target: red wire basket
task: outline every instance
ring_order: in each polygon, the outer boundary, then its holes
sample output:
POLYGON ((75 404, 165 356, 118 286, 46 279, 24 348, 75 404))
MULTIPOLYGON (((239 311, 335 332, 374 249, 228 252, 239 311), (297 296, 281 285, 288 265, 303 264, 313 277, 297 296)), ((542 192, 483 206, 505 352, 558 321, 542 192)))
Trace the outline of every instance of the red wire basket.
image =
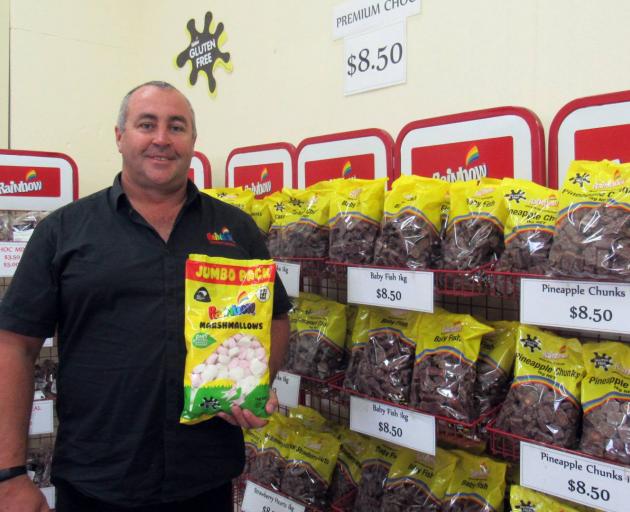
POLYGON ((494 408, 470 422, 462 421, 429 413, 420 409, 372 397, 347 388, 343 387, 344 375, 341 375, 330 381, 330 386, 338 390, 340 403, 344 404, 349 409, 349 399, 350 395, 391 406, 432 416, 436 419, 436 428, 437 440, 440 444, 472 450, 484 448, 487 440, 487 434, 486 427, 491 419, 495 416, 498 411, 499 407, 494 408))
POLYGON ((607 459, 576 450, 565 448, 531 439, 513 433, 507 432, 496 427, 496 414, 486 426, 489 437, 489 446, 491 453, 507 460, 515 462, 520 462, 520 443, 523 441, 543 447, 603 462, 607 464, 616 464, 630 470, 630 466, 626 466, 616 461, 607 459))
POLYGON ((356 496, 356 491, 352 491, 331 504, 331 510, 334 512, 352 512, 356 496))

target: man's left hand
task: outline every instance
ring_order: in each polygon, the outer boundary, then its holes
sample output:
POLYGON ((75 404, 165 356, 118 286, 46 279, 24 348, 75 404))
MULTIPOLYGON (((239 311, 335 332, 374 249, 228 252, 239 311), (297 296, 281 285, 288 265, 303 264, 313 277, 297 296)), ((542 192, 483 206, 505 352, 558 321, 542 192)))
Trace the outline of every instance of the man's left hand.
MULTIPOLYGON (((231 415, 224 412, 218 413, 218 416, 229 423, 235 426, 239 426, 245 429, 255 428, 254 429, 262 427, 267 424, 268 419, 261 418, 254 415, 251 411, 242 409, 237 405, 231 407, 231 415)), ((278 399, 274 390, 270 390, 269 398, 265 406, 266 413, 270 415, 278 410, 278 399)))

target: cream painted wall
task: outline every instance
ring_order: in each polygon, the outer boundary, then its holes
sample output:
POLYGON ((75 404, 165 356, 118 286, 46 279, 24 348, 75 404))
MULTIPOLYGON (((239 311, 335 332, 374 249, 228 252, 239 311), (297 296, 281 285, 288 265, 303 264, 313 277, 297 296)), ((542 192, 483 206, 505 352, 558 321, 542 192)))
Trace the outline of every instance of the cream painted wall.
POLYGON ((88 2, 76 0, 35 1, 31 0, 11 0, 11 128, 12 148, 57 151, 70 155, 78 163, 80 179, 79 189, 82 196, 108 185, 119 168, 119 158, 114 142, 114 127, 119 101, 129 88, 129 76, 133 75, 138 66, 138 43, 141 38, 141 28, 136 21, 140 16, 140 4, 123 0, 99 0, 88 2))
POLYGON ((0 0, 0 148, 7 148, 9 143, 9 68, 9 40, 10 0, 0 0))
POLYGON ((197 147, 212 160, 214 185, 222 185, 226 157, 233 147, 279 141, 297 144, 306 136, 370 127, 384 128, 394 137, 407 122, 428 117, 504 105, 525 106, 538 114, 547 132, 553 116, 569 100, 587 95, 630 89, 630 68, 626 63, 630 42, 625 34, 630 23, 630 3, 625 0, 477 0, 423 0, 421 14, 407 19, 408 71, 406 84, 348 97, 343 96, 343 42, 331 40, 332 8, 342 0, 267 0, 263 2, 226 0, 175 2, 164 0, 112 0, 39 2, 35 0, 12 0, 12 116, 11 123, 13 147, 65 151, 75 158, 80 168, 82 196, 108 184, 120 165, 111 133, 119 98, 135 84, 151 79, 168 80, 188 94, 197 112, 199 136, 197 147), (228 38, 222 49, 231 52, 234 72, 217 69, 218 95, 211 99, 203 76, 194 87, 187 85, 188 70, 175 67, 174 57, 190 43, 185 23, 193 17, 201 30, 205 11, 212 10, 216 22, 223 22, 228 38))

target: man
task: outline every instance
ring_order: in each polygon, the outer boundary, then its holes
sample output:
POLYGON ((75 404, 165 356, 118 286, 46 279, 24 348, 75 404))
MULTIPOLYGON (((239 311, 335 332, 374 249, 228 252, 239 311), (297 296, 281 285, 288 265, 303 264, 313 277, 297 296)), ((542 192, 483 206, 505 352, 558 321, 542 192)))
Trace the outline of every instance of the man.
MULTIPOLYGON (((51 213, 35 230, 0 308, 0 488, 0 512, 48 511, 43 496, 23 472, 33 387, 33 366, 43 339, 57 331, 59 343, 58 399, 57 406, 59 425, 53 464, 53 481, 57 489, 57 512, 90 512, 203 510, 231 510, 230 480, 241 472, 244 460, 241 428, 261 427, 266 421, 234 406, 231 413, 193 426, 178 424, 183 402, 184 338, 184 266, 188 254, 197 253, 241 259, 269 257, 254 222, 239 210, 203 194, 187 178, 196 138, 195 115, 187 99, 171 85, 161 82, 150 82, 133 89, 122 102, 115 134, 123 168, 111 187, 51 213), (234 241, 217 243, 212 234, 228 229, 234 241)), ((276 279, 270 370, 274 376, 288 344, 288 298, 280 281, 276 279)), ((267 413, 278 407, 274 394, 267 404, 267 413)))

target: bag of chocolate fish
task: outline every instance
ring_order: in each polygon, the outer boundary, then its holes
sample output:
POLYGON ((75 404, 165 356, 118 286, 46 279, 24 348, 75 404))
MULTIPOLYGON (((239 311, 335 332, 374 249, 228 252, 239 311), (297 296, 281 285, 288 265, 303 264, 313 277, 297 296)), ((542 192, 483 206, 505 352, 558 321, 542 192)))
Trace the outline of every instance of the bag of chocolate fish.
POLYGON ((443 512, 503 512, 503 504, 505 495, 507 463, 499 462, 487 457, 479 457, 460 450, 454 450, 450 453, 457 454, 458 460, 444 500, 443 512))
POLYGON ((423 314, 409 311, 379 308, 370 313, 368 338, 355 374, 355 384, 357 391, 366 395, 396 403, 408 403, 419 324, 423 314))
POLYGON ((336 372, 341 370, 345 355, 346 319, 346 305, 312 294, 302 292, 298 298, 295 307, 290 313, 291 331, 289 345, 284 367, 287 371, 323 380, 332 377, 336 372))
POLYGON ((476 377, 476 362, 479 354, 482 336, 493 331, 493 328, 478 321, 470 315, 452 313, 442 310, 438 310, 433 314, 424 315, 421 320, 415 354, 415 363, 411 388, 411 405, 436 415, 449 417, 461 421, 472 421, 476 416, 473 396, 476 377))
POLYGON ((327 433, 304 429, 295 438, 289 454, 280 490, 289 496, 324 510, 328 504, 327 495, 339 452, 340 442, 335 436, 327 433))
POLYGON ((385 198, 383 217, 374 252, 374 264, 393 267, 406 267, 414 269, 427 268, 432 265, 439 250, 441 222, 441 209, 449 184, 443 181, 412 175, 403 175, 392 184, 392 189, 385 198))
POLYGON ((351 499, 352 503, 349 502, 345 503, 347 507, 352 505, 356 496, 361 476, 362 466, 366 459, 370 451, 373 439, 345 428, 341 428, 338 436, 341 443, 336 465, 329 490, 329 501, 332 503, 343 498, 351 499))
POLYGON ((390 468, 386 482, 380 512, 438 512, 442 510, 443 500, 454 470, 458 460, 457 456, 437 447, 435 456, 424 454, 403 448, 390 468))
POLYGON ((296 437, 301 427, 297 421, 275 413, 265 427, 263 427, 264 432, 261 439, 256 457, 251 467, 250 475, 251 479, 276 490, 280 490, 287 463, 296 437))
POLYGON ((386 178, 371 180, 352 178, 332 181, 333 189, 330 197, 329 218, 330 237, 329 242, 329 256, 331 260, 339 262, 363 264, 367 264, 373 262, 374 245, 382 218, 386 178))
POLYGON ((399 451, 401 448, 383 441, 374 440, 365 461, 363 463, 359 488, 355 501, 353 512, 377 511, 380 510, 381 503, 389 470, 396 459, 399 451))

